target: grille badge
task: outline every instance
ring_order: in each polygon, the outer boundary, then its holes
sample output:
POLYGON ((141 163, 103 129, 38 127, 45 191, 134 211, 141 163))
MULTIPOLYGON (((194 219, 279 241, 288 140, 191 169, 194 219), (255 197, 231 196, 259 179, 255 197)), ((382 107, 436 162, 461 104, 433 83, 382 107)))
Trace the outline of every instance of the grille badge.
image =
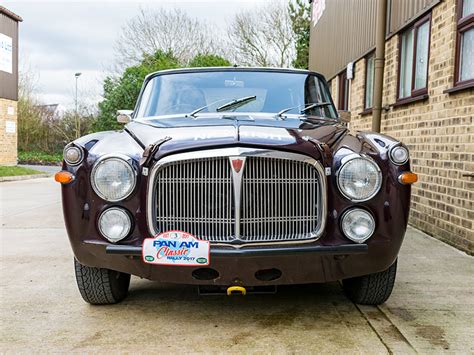
POLYGON ((239 173, 243 166, 244 162, 244 160, 240 158, 232 158, 232 157, 230 158, 233 169, 236 173, 239 173))

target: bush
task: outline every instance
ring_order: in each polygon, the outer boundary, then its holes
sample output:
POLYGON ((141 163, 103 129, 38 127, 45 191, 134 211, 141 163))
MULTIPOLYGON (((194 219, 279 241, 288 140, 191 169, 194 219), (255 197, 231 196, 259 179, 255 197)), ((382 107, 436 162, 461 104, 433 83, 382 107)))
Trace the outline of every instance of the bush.
POLYGON ((27 152, 23 151, 19 151, 18 156, 19 164, 43 165, 60 165, 63 158, 61 153, 49 153, 38 151, 29 151, 27 152))

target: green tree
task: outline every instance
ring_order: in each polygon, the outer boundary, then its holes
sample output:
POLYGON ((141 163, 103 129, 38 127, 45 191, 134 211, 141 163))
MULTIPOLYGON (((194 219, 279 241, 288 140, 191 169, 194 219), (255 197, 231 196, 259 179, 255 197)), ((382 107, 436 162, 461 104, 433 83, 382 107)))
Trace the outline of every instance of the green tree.
POLYGON ((193 58, 189 64, 190 67, 210 67, 227 66, 231 66, 231 63, 226 59, 216 55, 208 54, 198 54, 193 58))
POLYGON ((311 6, 308 0, 294 0, 296 2, 290 1, 288 9, 293 28, 296 38, 296 57, 292 64, 295 68, 308 69, 309 57, 309 42, 310 36, 311 14, 311 6))
POLYGON ((150 56, 146 55, 140 64, 127 68, 120 78, 108 77, 106 78, 103 85, 104 95, 104 100, 99 103, 99 116, 94 127, 96 131, 119 129, 121 126, 116 121, 116 112, 120 109, 134 109, 144 78, 150 73, 160 70, 178 68, 179 66, 177 59, 170 53, 165 53, 161 51, 157 51, 154 55, 150 56))
MULTIPOLYGON (((138 98, 143 81, 147 74, 160 70, 177 68, 180 66, 178 61, 170 52, 166 53, 158 51, 152 56, 145 56, 139 65, 133 66, 126 69, 121 77, 117 78, 111 77, 106 78, 103 85, 104 95, 104 100, 99 103, 99 115, 93 130, 98 131, 120 129, 121 125, 116 122, 116 112, 120 109, 133 109, 138 98)), ((227 66, 231 65, 229 61, 219 56, 198 54, 190 62, 190 67, 227 66)))

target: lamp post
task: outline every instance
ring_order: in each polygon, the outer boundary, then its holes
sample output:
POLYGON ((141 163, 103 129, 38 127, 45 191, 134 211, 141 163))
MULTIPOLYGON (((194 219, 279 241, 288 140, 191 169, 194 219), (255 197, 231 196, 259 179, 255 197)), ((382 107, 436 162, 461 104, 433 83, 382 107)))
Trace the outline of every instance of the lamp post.
POLYGON ((76 138, 79 138, 80 136, 80 131, 81 129, 80 124, 80 120, 78 116, 78 81, 79 75, 80 77, 82 73, 78 72, 76 73, 75 74, 75 110, 76 130, 76 138))
POLYGON ((75 74, 75 106, 75 110, 76 116, 78 113, 78 81, 79 75, 80 77, 82 73, 78 72, 76 73, 75 74))

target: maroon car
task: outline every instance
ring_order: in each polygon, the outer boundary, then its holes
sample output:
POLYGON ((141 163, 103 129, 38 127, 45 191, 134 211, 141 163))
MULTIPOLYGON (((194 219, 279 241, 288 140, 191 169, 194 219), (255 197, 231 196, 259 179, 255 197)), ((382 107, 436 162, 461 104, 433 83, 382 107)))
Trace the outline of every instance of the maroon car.
POLYGON ((237 67, 169 70, 153 73, 146 78, 134 111, 119 111, 118 121, 126 124, 122 131, 100 132, 77 139, 65 147, 63 169, 55 178, 62 183, 63 212, 70 241, 74 253, 77 284, 84 300, 93 304, 107 304, 119 302, 127 296, 131 274, 156 281, 199 285, 200 292, 224 292, 228 294, 276 290, 276 285, 329 282, 339 280, 350 299, 360 304, 379 304, 388 299, 394 284, 398 255, 407 225, 410 201, 410 184, 416 181, 416 175, 410 172, 408 149, 401 143, 389 137, 371 132, 351 134, 338 116, 324 78, 317 73, 299 70, 239 68, 237 67))

